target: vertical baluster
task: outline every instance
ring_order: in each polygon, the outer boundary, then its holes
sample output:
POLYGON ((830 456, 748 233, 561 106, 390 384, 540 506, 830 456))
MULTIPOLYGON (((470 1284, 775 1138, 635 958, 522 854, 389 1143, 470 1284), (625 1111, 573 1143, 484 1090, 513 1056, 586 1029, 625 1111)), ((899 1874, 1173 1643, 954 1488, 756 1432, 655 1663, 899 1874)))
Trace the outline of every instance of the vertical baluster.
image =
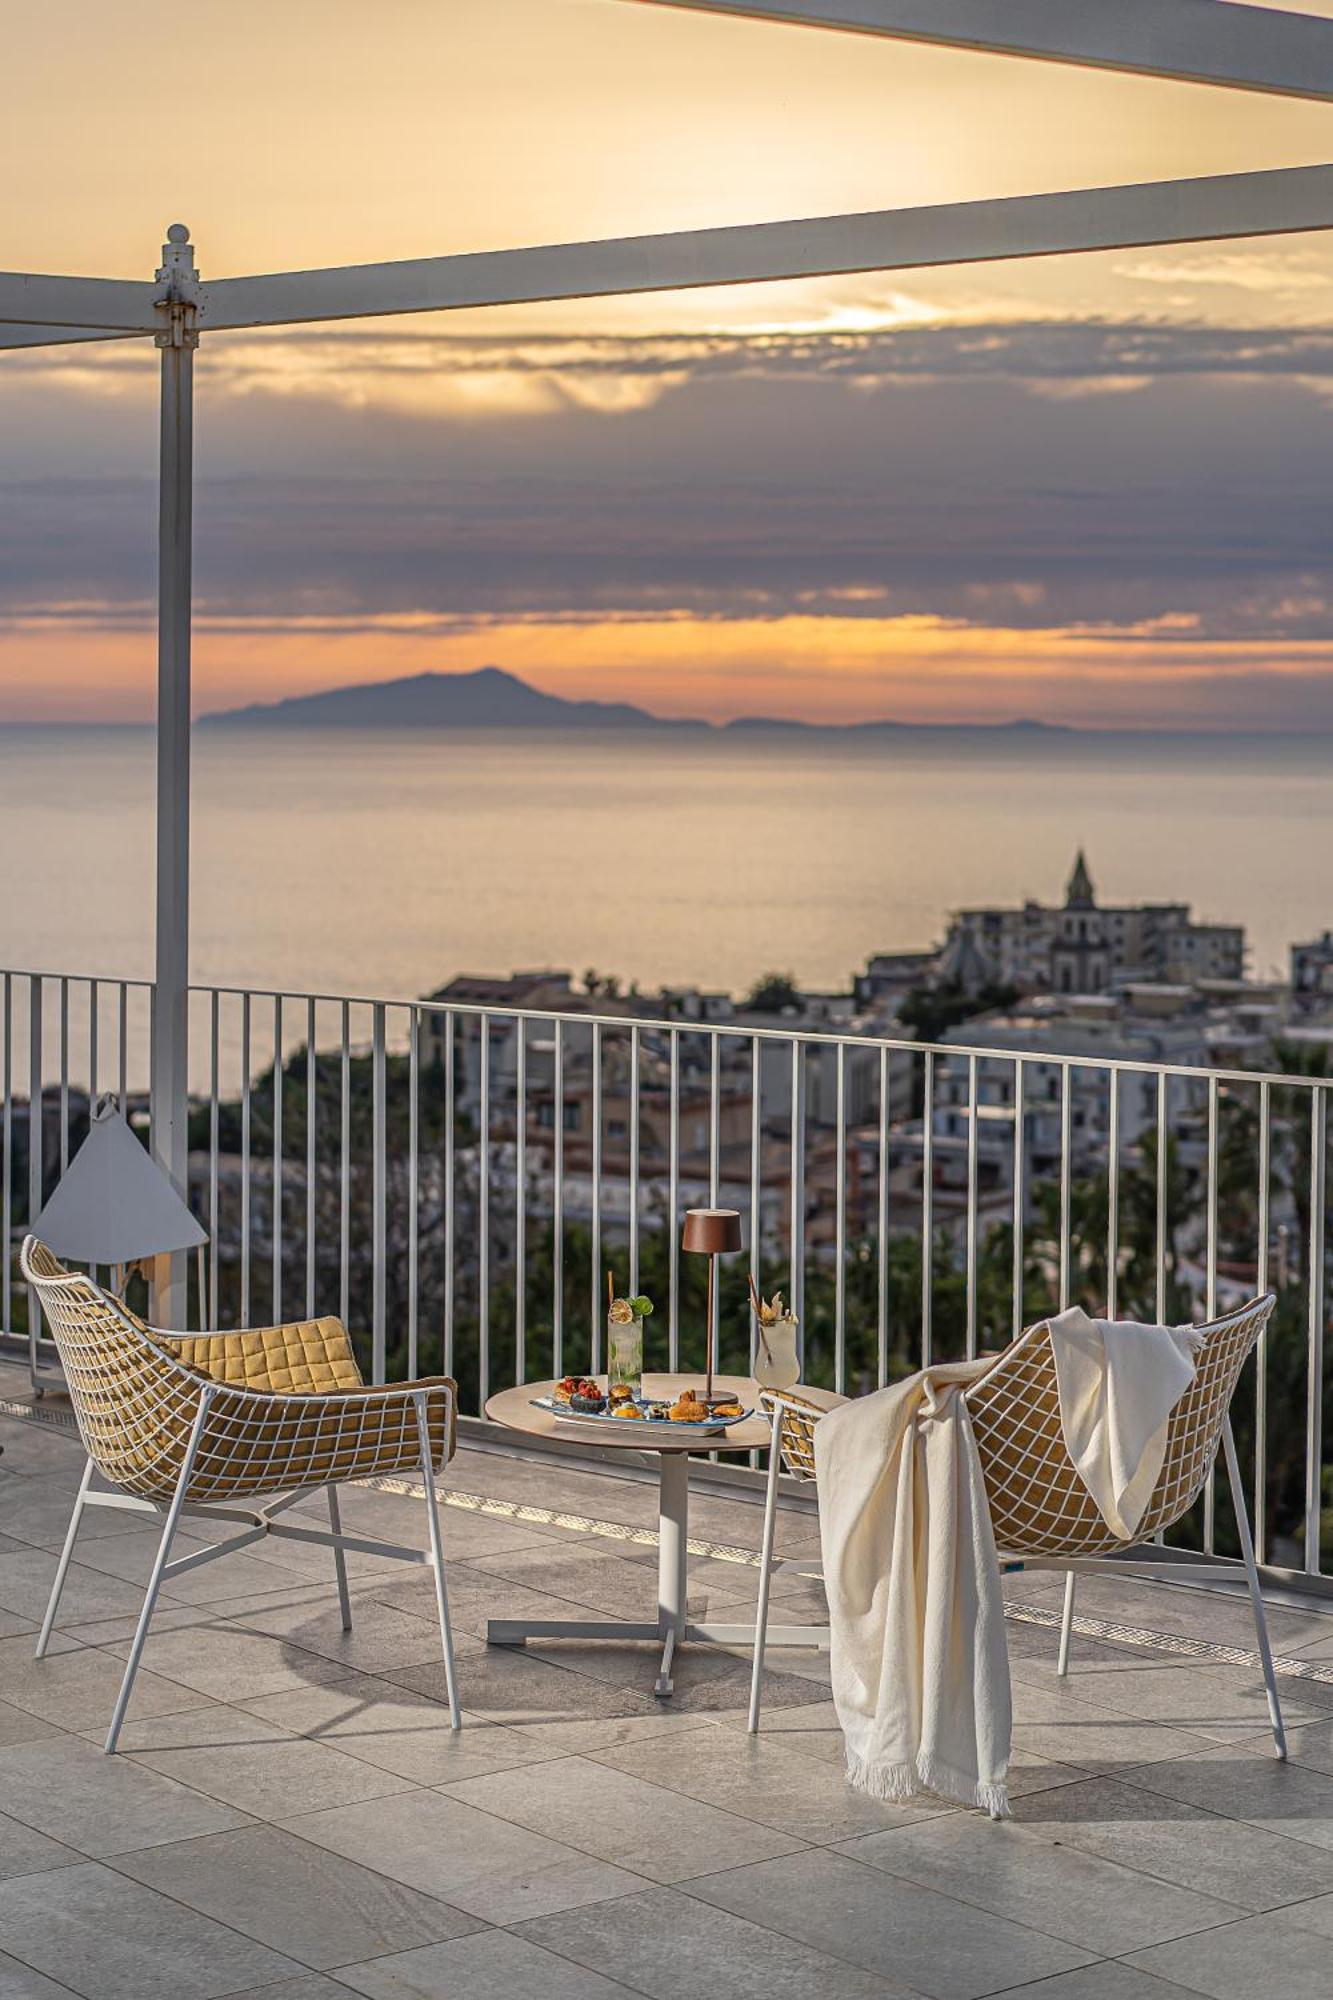
POLYGON ((602 1217, 601 1204, 603 1104, 602 1097, 602 1031, 600 1022, 594 1021, 591 1030, 591 1175, 590 1336, 591 1373, 595 1376, 600 1373, 602 1362, 603 1293, 602 1266, 602 1217))
POLYGON ((521 1386, 526 1380, 526 1099, 527 1085, 526 1068, 527 1046, 526 1020, 521 1015, 515 1022, 515 1252, 515 1383, 521 1386))
POLYGON ((118 1092, 120 1107, 123 1113, 128 1113, 128 988, 126 982, 119 983, 118 1033, 118 1092))
POLYGON ((879 1054, 878 1236, 877 1358, 877 1386, 885 1387, 888 1377, 890 1176, 890 1050, 882 1044, 879 1054))
MULTIPOLYGON (((709 1205, 718 1207, 720 1194, 720 1037, 714 1029, 710 1037, 709 1136, 709 1205)), ((715 1282, 712 1288, 712 1317, 710 1330, 713 1353, 721 1367, 718 1339, 720 1316, 719 1286, 715 1282)))
MULTIPOLYGON (((44 1157, 43 1048, 43 982, 40 974, 29 977, 29 1115, 28 1148, 29 1157, 28 1230, 33 1231, 43 1205, 44 1157)), ((41 1328, 41 1310, 35 1287, 29 1285, 28 1293, 30 1371, 35 1383, 38 1361, 37 1343, 41 1328)))
POLYGON ((1062 1312, 1070 1304, 1071 1254, 1072 1146, 1072 1106, 1073 1072, 1067 1061, 1061 1068, 1060 1225, 1059 1260, 1059 1307, 1062 1312))
POLYGON ((639 1291, 640 1106, 641 1054, 640 1031, 636 1024, 631 1030, 630 1053, 629 1154, 629 1288, 631 1297, 639 1291))
POLYGON ((90 1117, 97 1104, 100 1078, 99 1062, 100 988, 98 980, 89 980, 89 1107, 90 1117))
MULTIPOLYGON (((1267 1372, 1268 1330, 1266 1325, 1257 1342, 1253 1530, 1256 1558, 1262 1564, 1267 1557, 1267 1372)), ((1270 1084, 1265 1080, 1259 1085, 1259 1175, 1256 1292, 1262 1298, 1269 1291, 1269 1250, 1271 1195, 1271 1129, 1270 1084)))
POLYGON ((283 1173, 284 1119, 283 1002, 281 994, 275 994, 273 1002, 273 1025, 274 1045, 273 1076, 271 1196, 272 1240, 271 1250, 272 1320, 274 1324, 282 1324, 284 1210, 283 1205, 283 1173))
POLYGON ((1112 1067, 1108 1073, 1108 1152, 1107 1181, 1108 1194, 1106 1311, 1108 1319, 1114 1320, 1117 1316, 1118 1306, 1120 1125, 1120 1071, 1112 1067))
POLYGON ((1024 1243, 1026 1204, 1025 1175, 1025 1068, 1023 1058, 1014 1058, 1014 1125, 1013 1144, 1012 1279, 1011 1334, 1016 1339, 1022 1331, 1025 1314, 1024 1283, 1024 1243))
MULTIPOLYGON (((751 1281, 757 1293, 761 1286, 761 1150, 762 1118, 761 1114, 762 1042, 756 1034, 751 1041, 751 1109, 749 1223, 750 1243, 749 1268, 751 1281)), ((757 1331, 751 1323, 750 1344, 750 1367, 752 1373, 757 1349, 757 1331)))
POLYGON ((251 995, 247 990, 242 996, 241 1057, 242 1118, 241 1123, 241 1276, 240 1325, 247 1328, 252 1324, 251 1303, 251 1096, 250 1071, 251 1043, 251 995))
POLYGON ((921 1245, 921 1362, 923 1367, 930 1367, 933 1357, 933 1262, 934 1080, 935 1060, 933 1051, 927 1050, 923 1057, 923 1125, 921 1245))
POLYGON ((455 1267, 456 1101, 455 1058, 456 1027, 454 1011, 446 1009, 443 1015, 444 1039, 444 1254, 443 1367, 446 1375, 454 1375, 455 1267))
POLYGON ((557 1381, 563 1375, 564 1251, 564 1054, 563 1021, 557 1020, 555 1024, 554 1046, 553 1221, 554 1234, 553 1253, 553 1373, 557 1381))
POLYGON ((840 1039, 836 1046, 835 1067, 835 1134, 836 1140, 835 1185, 835 1391, 846 1394, 846 1155, 847 1133, 846 1106, 846 1045, 840 1039))
POLYGON ((1305 1569, 1309 1575, 1321 1574, 1320 1528, 1322 1465, 1322 1405, 1324 1345, 1324 1266, 1327 1134, 1325 1087, 1316 1084, 1311 1090, 1310 1179, 1310 1234, 1308 1250, 1308 1344, 1305 1569))
POLYGON ((12 1267, 11 1246, 13 1238, 13 1097, 12 1030, 13 1008, 12 974, 7 970, 3 975, 3 1043, 0 1057, 3 1067, 3 1130, 0 1157, 0 1325, 6 1333, 12 1333, 12 1267))
POLYGON ((668 1368, 675 1373, 679 1367, 679 1295, 680 1171, 679 1030, 673 1027, 670 1031, 669 1197, 669 1275, 668 1368))
MULTIPOLYGON (((1217 1316, 1219 1097, 1218 1079, 1214 1076, 1209 1078, 1207 1123, 1206 1224, 1206 1282, 1205 1317, 1210 1322, 1217 1316)), ((1216 1487, 1216 1470, 1214 1466, 1205 1481, 1203 1539, 1206 1554, 1214 1554, 1216 1487)))
POLYGON ((60 1171, 63 1178, 69 1162, 69 979, 61 975, 58 988, 59 1010, 59 1149, 60 1171))
POLYGON ((1156 1316, 1158 1324, 1165 1324, 1167 1315, 1167 1237, 1168 1215, 1168 1079, 1165 1070, 1159 1072, 1157 1086, 1156 1157, 1156 1316))
POLYGON ((386 1328, 387 1224, 387 1078, 385 1007, 377 1003, 372 1010, 372 1378, 377 1385, 387 1380, 386 1328))
POLYGON ((215 988, 210 995, 210 1083, 209 1106, 209 1189, 210 1281, 209 1326, 214 1331, 219 1330, 219 1180, 220 1112, 219 1070, 220 1056, 220 993, 215 988))
MULTIPOLYGON (((478 1190, 479 1402, 482 1412, 489 1394, 490 1279, 489 1233, 490 1213, 490 1018, 483 1012, 479 1021, 479 1105, 478 1190)), ((557 1130, 559 1123, 559 1108, 557 1104, 557 1130)))
POLYGON ((806 1346, 804 1300, 805 1160, 805 1049, 800 1037, 793 1037, 791 1047, 791 1160, 789 1238, 791 1264, 790 1273, 790 1302, 798 1322, 798 1344, 803 1373, 805 1368, 806 1346))
POLYGON ((421 1022, 419 1009, 413 1007, 409 1013, 408 1136, 408 1260, 407 1283, 407 1379, 416 1379, 418 1372, 419 1320, 420 1195, 419 1150, 420 1032, 421 1022))
POLYGON ((340 1072, 340 1315, 345 1325, 350 1314, 350 1191, 351 1157, 350 1016, 350 1005, 345 999, 341 1005, 340 1072))
POLYGON ((966 1354, 969 1359, 975 1358, 977 1351, 977 1261, 978 1239, 978 1157, 979 1083, 977 1054, 970 1053, 968 1059, 968 1100, 969 1104, 967 1166, 966 1256, 966 1354))
POLYGON ((315 1318, 317 1293, 317 1114, 318 1094, 317 1035, 317 1002, 312 996, 307 1003, 306 1046, 306 1298, 305 1309, 307 1317, 315 1318))

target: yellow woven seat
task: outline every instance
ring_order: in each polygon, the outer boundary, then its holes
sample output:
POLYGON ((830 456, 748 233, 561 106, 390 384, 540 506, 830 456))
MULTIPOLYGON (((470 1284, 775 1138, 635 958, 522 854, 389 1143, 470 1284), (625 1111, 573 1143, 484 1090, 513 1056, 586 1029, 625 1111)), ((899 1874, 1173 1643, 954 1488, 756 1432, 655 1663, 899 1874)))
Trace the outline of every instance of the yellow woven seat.
POLYGON ((88 1461, 37 1649, 44 1656, 83 1508, 109 1502, 90 1485, 94 1470, 116 1490, 115 1504, 168 1511, 162 1543, 107 1745, 113 1749, 159 1585, 183 1564, 190 1566, 270 1534, 326 1542, 333 1548, 345 1629, 351 1620, 336 1488, 349 1481, 413 1471, 424 1479, 431 1536, 431 1554, 376 1543, 381 1553, 433 1564, 454 1727, 459 1722, 434 1479, 453 1454, 456 1440, 456 1384, 445 1376, 385 1386, 363 1384, 347 1330, 333 1317, 219 1334, 170 1333, 151 1328, 84 1275, 64 1269, 46 1246, 29 1236, 21 1253, 21 1269, 39 1300, 55 1339, 88 1461), (181 1513, 280 1495, 248 1516, 248 1531, 175 1565, 166 1560, 181 1513), (328 1533, 273 1518, 309 1489, 326 1489, 331 1523, 328 1533))

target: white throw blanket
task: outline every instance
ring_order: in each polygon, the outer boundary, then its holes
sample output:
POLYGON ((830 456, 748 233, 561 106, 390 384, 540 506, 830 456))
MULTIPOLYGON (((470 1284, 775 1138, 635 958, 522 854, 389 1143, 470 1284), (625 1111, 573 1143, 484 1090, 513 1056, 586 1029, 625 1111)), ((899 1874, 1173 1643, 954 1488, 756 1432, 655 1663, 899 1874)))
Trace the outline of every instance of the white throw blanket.
POLYGON ((1006 1778, 1010 1736, 1010 1687, 998 1564, 980 1466, 962 1389, 994 1364, 984 1361, 936 1367, 876 1393, 838 1406, 819 1421, 814 1431, 824 1575, 830 1615, 832 1693, 846 1741, 848 1778, 856 1787, 884 1800, 903 1801, 923 1790, 1003 1816, 1009 1811, 1006 1778))
POLYGON ((1072 1307, 1049 1321, 1064 1439, 1075 1466, 1111 1530, 1122 1540, 1132 1542, 1163 1466, 1170 1413, 1194 1379, 1196 1355, 1203 1329, 1175 1328, 1124 1321, 1092 1320, 1080 1307, 1072 1307))
MULTIPOLYGON (((846 1741, 848 1777, 854 1786, 882 1799, 902 1802, 922 1790, 1005 1817, 1012 1705, 999 1566, 983 1479, 965 1399, 966 1388, 996 1364, 983 1360, 935 1367, 867 1397, 839 1405, 820 1420, 814 1432, 824 1576, 830 1614, 832 1694, 846 1741)), ((1093 1321, 1075 1307, 1049 1322, 1065 1438, 1072 1460, 1115 1535, 1131 1540, 1162 1466, 1169 1412, 1192 1380, 1198 1336, 1190 1330, 1093 1321)))

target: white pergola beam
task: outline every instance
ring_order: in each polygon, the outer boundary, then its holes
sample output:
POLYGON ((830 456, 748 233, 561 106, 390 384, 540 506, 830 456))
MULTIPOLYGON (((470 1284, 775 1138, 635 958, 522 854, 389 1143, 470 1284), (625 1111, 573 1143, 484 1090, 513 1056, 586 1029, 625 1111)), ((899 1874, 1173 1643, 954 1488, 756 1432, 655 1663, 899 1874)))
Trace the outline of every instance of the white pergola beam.
POLYGON ((895 39, 1324 101, 1333 101, 1333 21, 1225 0, 648 0, 653 4, 730 16, 851 31, 895 39))
POLYGON ((918 268, 1320 230, 1333 227, 1333 165, 1308 167, 771 223, 225 280, 200 287, 198 327, 209 331, 918 268))
POLYGON ((62 326, 38 326, 6 324, 0 321, 0 351, 8 349, 23 349, 57 345, 140 338, 146 336, 112 328, 73 328, 62 326))
POLYGON ((153 333, 161 329, 164 317, 154 303, 160 289, 152 282, 0 272, 0 323, 49 329, 64 327, 125 333, 153 333))

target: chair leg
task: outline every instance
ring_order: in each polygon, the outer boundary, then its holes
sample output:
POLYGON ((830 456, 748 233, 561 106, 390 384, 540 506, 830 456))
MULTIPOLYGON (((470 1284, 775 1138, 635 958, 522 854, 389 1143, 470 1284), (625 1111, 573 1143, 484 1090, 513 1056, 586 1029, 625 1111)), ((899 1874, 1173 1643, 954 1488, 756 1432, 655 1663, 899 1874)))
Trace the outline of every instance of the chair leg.
POLYGON ((758 1734, 763 1664, 768 1620, 772 1565, 775 1536, 777 1492, 781 1458, 779 1411, 774 1418, 761 1553, 761 1566, 754 1641, 751 1688, 747 1726, 749 1734, 758 1734))
POLYGON ((107 1755, 114 1753, 126 1713, 154 1609, 184 1505, 212 1391, 205 1389, 202 1393, 152 1569, 104 1747, 107 1755))
POLYGON ((49 1599, 35 1649, 35 1657, 40 1660, 45 1656, 71 1560, 94 1469, 92 1460, 88 1459, 78 1488, 49 1599))
POLYGON ((1076 1572, 1071 1570, 1066 1573, 1057 1665, 1057 1673, 1061 1678, 1068 1675, 1070 1646, 1075 1605, 1076 1583, 1076 1572))
MULTIPOLYGON (((339 1543, 334 1545, 334 1559, 342 1627, 345 1633, 352 1631, 352 1619, 344 1550, 339 1543)), ((326 1489, 331 1532, 336 1536, 341 1536, 340 1510, 336 1487, 331 1484, 326 1489)))
POLYGON ((1256 1636, 1264 1677, 1276 1756, 1279 1761, 1286 1761, 1287 1749, 1265 1612, 1257 1569, 1247 1508, 1229 1415, 1223 1424, 1223 1447, 1256 1631, 1256 1636))
POLYGON ((426 1398, 424 1394, 416 1398, 424 1488, 436 1597, 442 1640, 452 1730, 461 1730, 462 1720, 457 1688, 452 1635, 448 1604, 443 1552, 435 1487, 426 1398))

